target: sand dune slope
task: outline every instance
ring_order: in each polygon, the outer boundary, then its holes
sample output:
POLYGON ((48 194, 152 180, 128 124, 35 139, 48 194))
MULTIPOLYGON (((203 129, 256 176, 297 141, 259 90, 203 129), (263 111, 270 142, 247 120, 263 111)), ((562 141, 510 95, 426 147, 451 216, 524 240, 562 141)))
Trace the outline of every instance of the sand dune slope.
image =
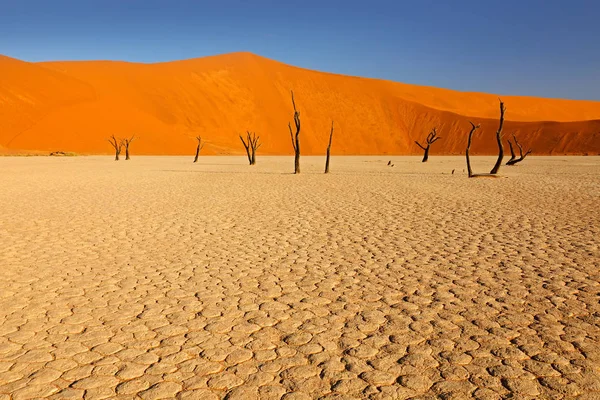
MULTIPOLYGON (((30 142, 32 137, 29 132, 36 129, 37 125, 47 117, 61 108, 84 101, 91 101, 95 98, 93 86, 56 71, 50 70, 38 65, 6 57, 0 55, 0 147, 6 147, 25 146, 22 148, 35 149, 35 143, 30 142)), ((45 132, 45 135, 51 136, 52 140, 59 139, 64 132, 45 132)))
MULTIPOLYGON (((243 151, 237 135, 248 129, 258 132, 263 140, 262 152, 266 154, 287 154, 292 152, 287 127, 292 115, 290 89, 294 90, 302 121, 302 145, 304 154, 320 154, 324 152, 332 119, 337 123, 333 154, 416 154, 421 152, 413 141, 422 138, 436 125, 443 140, 437 143, 431 154, 458 154, 464 150, 470 119, 481 123, 483 128, 473 148, 474 153, 493 153, 498 110, 497 95, 469 93, 376 80, 329 74, 297 68, 248 53, 235 53, 218 56, 156 64, 144 64, 104 61, 28 63, 8 58, 1 58, 0 98, 2 102, 0 128, 0 146, 10 149, 63 150, 84 153, 109 153, 111 149, 105 139, 112 134, 123 136, 135 134, 140 137, 133 150, 139 154, 189 154, 195 149, 194 137, 201 134, 209 143, 205 149, 206 154, 239 154, 243 151)), ((555 154, 600 153, 600 102, 547 99, 507 96, 507 133, 516 132, 523 143, 533 148, 537 154, 555 154)))

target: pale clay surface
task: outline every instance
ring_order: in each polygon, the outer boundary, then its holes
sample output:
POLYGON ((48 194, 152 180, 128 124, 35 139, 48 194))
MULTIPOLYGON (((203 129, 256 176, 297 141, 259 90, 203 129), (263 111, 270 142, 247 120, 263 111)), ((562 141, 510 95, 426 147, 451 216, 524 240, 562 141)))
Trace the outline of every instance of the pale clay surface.
MULTIPOLYGON (((302 175, 293 176, 293 157, 257 157, 257 166, 247 166, 243 157, 201 157, 198 164, 191 163, 193 157, 136 157, 134 148, 132 161, 113 162, 110 157, 47 158, 0 158, 0 400, 40 398, 63 399, 297 399, 538 399, 600 399, 600 157, 530 157, 516 167, 501 167, 502 179, 467 179, 463 157, 439 157, 432 153, 428 164, 420 164, 420 157, 332 157, 330 175, 322 175, 323 157, 302 157, 302 175)), ((475 157, 474 172, 489 172, 494 157, 475 157)))

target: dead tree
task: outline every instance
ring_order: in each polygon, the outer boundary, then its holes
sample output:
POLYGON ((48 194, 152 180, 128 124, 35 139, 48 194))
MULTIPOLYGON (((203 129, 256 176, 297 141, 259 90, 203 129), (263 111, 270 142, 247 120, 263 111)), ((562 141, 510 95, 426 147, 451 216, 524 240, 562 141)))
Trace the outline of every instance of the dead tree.
POLYGON ((295 136, 292 130, 291 123, 288 123, 288 126, 295 154, 295 169, 294 173, 299 175, 300 171, 300 147, 299 136, 301 127, 300 120, 300 113, 297 111, 293 93, 291 90, 292 101, 294 109, 294 121, 296 129, 295 136))
POLYGON ((470 147, 472 142, 472 138, 473 134, 476 130, 480 128, 480 125, 475 125, 473 122, 469 121, 472 127, 470 132, 468 136, 468 141, 466 151, 466 160, 468 173, 468 177, 470 178, 474 176, 471 166, 470 162, 469 153, 470 147))
POLYGON ((496 133, 496 137, 499 150, 499 154, 496 163, 490 172, 490 174, 495 175, 499 171, 503 158, 504 154, 502 140, 502 132, 504 120, 504 114, 506 110, 503 102, 499 98, 500 106, 500 118, 499 127, 496 133))
POLYGON ((129 150, 129 146, 131 143, 135 138, 134 134, 133 136, 132 135, 128 140, 127 138, 122 141, 123 142, 125 146, 126 158, 125 160, 130 160, 129 150))
POLYGON ((334 129, 334 121, 332 121, 331 129, 329 139, 329 141, 326 153, 326 157, 325 172, 323 173, 329 173, 330 152, 332 142, 332 138, 334 129))
POLYGON ((427 162, 428 158, 428 156, 431 144, 440 139, 441 139, 441 137, 437 137, 437 133, 436 128, 433 128, 433 129, 428 135, 426 140, 427 146, 425 147, 421 145, 418 141, 414 141, 419 147, 425 151, 424 156, 422 160, 422 162, 427 162))
POLYGON ((496 133, 496 137, 498 145, 499 150, 499 154, 496 163, 492 169, 489 174, 473 174, 470 163, 469 152, 472 140, 472 136, 475 130, 479 128, 481 125, 476 125, 471 122, 472 128, 469 134, 467 147, 466 152, 466 158, 468 173, 468 177, 489 177, 496 178, 499 169, 503 158, 502 133, 504 118, 505 111, 506 109, 503 102, 499 98, 500 106, 500 118, 499 127, 496 133))
POLYGON ((119 156, 122 149, 123 143, 123 141, 118 139, 113 135, 108 139, 108 140, 111 145, 115 150, 115 161, 119 161, 119 156))
POLYGON ((246 142, 242 136, 243 135, 239 135, 239 137, 242 142, 246 152, 248 160, 250 165, 252 165, 252 158, 250 148, 250 141, 249 132, 247 132, 247 136, 248 142, 246 142))
POLYGON ((197 148, 196 150, 195 157, 193 162, 196 163, 198 160, 201 149, 204 147, 205 143, 203 143, 201 137, 197 135, 196 139, 198 142, 197 148))
POLYGON ((248 159, 250 165, 256 165, 256 150, 262 145, 259 142, 260 136, 256 136, 256 133, 247 131, 247 138, 246 136, 247 143, 241 135, 239 135, 240 139, 242 142, 246 151, 248 159))
POLYGON ((513 146, 510 140, 508 140, 509 145, 511 154, 510 160, 505 164, 510 166, 516 164, 524 160, 526 156, 530 154, 532 151, 530 148, 524 155, 522 147, 517 140, 515 135, 513 133, 513 138, 518 148, 519 148, 520 156, 521 157, 517 158, 514 152, 513 146))

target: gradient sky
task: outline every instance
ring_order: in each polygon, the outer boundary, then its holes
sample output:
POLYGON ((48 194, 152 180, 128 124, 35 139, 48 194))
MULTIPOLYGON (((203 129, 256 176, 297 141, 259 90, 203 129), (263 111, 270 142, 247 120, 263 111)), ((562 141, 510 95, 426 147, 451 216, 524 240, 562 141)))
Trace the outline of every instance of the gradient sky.
POLYGON ((0 53, 27 61, 101 59, 147 62, 168 61, 239 51, 248 51, 287 63, 310 69, 462 90, 506 94, 600 100, 600 2, 579 0, 466 0, 462 1, 428 0, 395 1, 361 0, 246 1, 238 0, 193 1, 123 0, 0 0, 0 53))

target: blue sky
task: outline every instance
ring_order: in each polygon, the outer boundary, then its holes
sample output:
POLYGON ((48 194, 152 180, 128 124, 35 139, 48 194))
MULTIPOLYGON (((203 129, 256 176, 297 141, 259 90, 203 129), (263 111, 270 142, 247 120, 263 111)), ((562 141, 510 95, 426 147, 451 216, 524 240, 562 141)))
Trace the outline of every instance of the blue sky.
POLYGON ((192 1, 124 0, 0 0, 0 53, 27 61, 101 59, 147 62, 168 61, 239 51, 248 51, 287 63, 310 69, 468 91, 478 91, 506 94, 600 100, 600 2, 580 0, 506 0, 502 1, 480 0, 414 0, 410 1, 366 0, 243 1, 239 0, 192 1))

